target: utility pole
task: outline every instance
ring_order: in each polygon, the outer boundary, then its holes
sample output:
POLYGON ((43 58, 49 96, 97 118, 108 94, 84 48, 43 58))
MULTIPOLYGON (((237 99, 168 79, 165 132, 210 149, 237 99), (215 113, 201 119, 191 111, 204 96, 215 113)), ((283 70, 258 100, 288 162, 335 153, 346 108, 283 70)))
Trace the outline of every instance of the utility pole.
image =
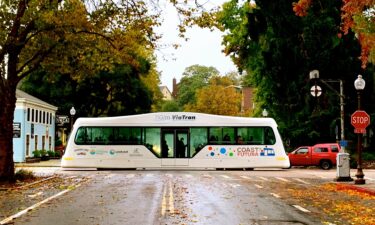
MULTIPOLYGON (((337 175, 334 181, 351 181, 352 179, 350 175, 349 154, 345 150, 347 143, 345 139, 345 134, 344 121, 345 117, 344 108, 345 103, 344 102, 345 95, 344 94, 344 89, 343 80, 340 79, 336 80, 327 79, 329 80, 319 79, 319 70, 314 70, 309 73, 310 79, 320 80, 325 86, 332 90, 335 94, 339 96, 340 100, 340 118, 341 132, 340 138, 341 138, 340 142, 341 150, 337 155, 336 159, 337 171, 337 175), (333 83, 338 81, 340 85, 340 92, 333 88, 329 83, 333 83)), ((315 97, 319 97, 321 94, 321 89, 317 84, 311 88, 311 94, 315 97)))
POLYGON ((345 130, 344 117, 345 119, 344 104, 345 106, 344 100, 345 96, 344 95, 344 89, 343 80, 339 79, 338 80, 334 80, 328 79, 329 80, 319 79, 322 83, 330 89, 337 95, 339 96, 340 100, 340 124, 341 128, 340 137, 341 142, 340 143, 342 152, 345 153, 346 144, 342 144, 345 143, 345 130), (328 83, 335 83, 335 82, 340 84, 340 92, 338 92, 328 83))

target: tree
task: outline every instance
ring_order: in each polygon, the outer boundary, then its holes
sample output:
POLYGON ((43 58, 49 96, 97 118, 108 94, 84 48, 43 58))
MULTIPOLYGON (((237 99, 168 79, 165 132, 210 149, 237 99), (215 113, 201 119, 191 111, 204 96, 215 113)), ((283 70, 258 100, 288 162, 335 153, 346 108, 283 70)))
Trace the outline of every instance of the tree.
POLYGON ((132 59, 133 53, 139 54, 137 46, 147 46, 152 47, 152 40, 154 36, 150 28, 155 22, 147 12, 146 6, 140 2, 133 2, 133 7, 126 7, 125 2, 116 4, 110 1, 85 5, 83 1, 77 0, 70 0, 66 1, 58 0, 51 1, 47 0, 37 1, 19 0, 17 1, 0 1, 0 8, 0 60, 1 64, 0 103, 3 109, 0 113, 0 120, 2 125, 0 129, 0 181, 13 180, 14 176, 12 137, 12 123, 16 100, 15 93, 18 83, 24 78, 41 67, 48 71, 60 72, 62 74, 70 74, 76 79, 94 74, 99 71, 111 69, 113 63, 126 61, 130 64, 138 66, 132 59))
MULTIPOLYGON (((350 29, 351 29, 357 34, 358 40, 361 45, 361 55, 362 67, 365 68, 368 62, 375 62, 375 7, 374 9, 375 1, 373 0, 343 0, 342 12, 341 16, 342 20, 341 29, 344 34, 348 34, 350 29)), ((293 10, 297 15, 302 17, 308 15, 309 8, 312 4, 313 0, 300 0, 297 2, 293 3, 293 10)), ((343 36, 340 33, 339 36, 343 36)))
POLYGON ((209 80, 212 76, 219 75, 219 73, 217 69, 213 67, 209 67, 198 65, 193 65, 187 68, 186 68, 179 83, 178 88, 178 92, 177 96, 178 102, 181 107, 188 104, 194 104, 196 100, 195 97, 195 91, 207 85, 209 80))
POLYGON ((311 85, 308 81, 309 70, 318 69, 323 79, 340 79, 347 80, 350 87, 346 87, 345 93, 351 96, 353 75, 363 72, 360 68, 360 61, 352 56, 359 53, 360 49, 352 32, 340 38, 340 11, 341 3, 333 0, 325 1, 314 1, 309 9, 308 15, 302 18, 295 15, 291 9, 293 1, 278 0, 273 2, 262 0, 256 1, 256 5, 233 0, 223 4, 223 10, 216 14, 223 30, 227 32, 224 38, 225 53, 230 56, 239 69, 246 72, 245 82, 254 85, 257 89, 255 97, 258 105, 256 114, 260 115, 262 109, 266 107, 270 115, 276 119, 283 137, 291 140, 293 145, 314 143, 318 137, 320 141, 331 140, 331 123, 339 116, 339 108, 338 99, 331 94, 326 93, 317 101, 309 93, 311 85))
MULTIPOLYGON (((153 27, 160 24, 159 13, 156 9, 157 2, 150 1, 148 5, 144 1, 128 0, 110 1, 88 0, 15 0, 11 1, 0 1, 0 104, 2 108, 0 112, 0 163, 0 181, 14 181, 14 170, 12 136, 13 127, 12 123, 16 100, 15 94, 18 83, 24 78, 41 67, 46 71, 56 74, 69 75, 78 80, 94 75, 101 71, 111 71, 114 65, 128 64, 136 68, 140 66, 133 56, 140 56, 147 58, 155 48, 158 37, 153 31, 153 27), (150 50, 144 55, 144 49, 150 50)), ((182 24, 195 16, 191 12, 191 6, 186 6, 185 1, 171 0, 169 2, 179 9, 183 19, 182 24)), ((193 12, 199 12, 198 7, 193 12)))
POLYGON ((196 91, 196 103, 192 103, 185 105, 185 111, 190 111, 206 113, 221 115, 227 115, 236 116, 240 115, 241 107, 241 95, 232 82, 229 77, 220 77, 216 76, 211 78, 208 85, 196 91))
POLYGON ((148 73, 149 67, 147 63, 142 63, 146 65, 141 67, 139 71, 128 65, 116 65, 112 72, 102 71, 95 75, 78 80, 72 80, 68 75, 50 74, 43 71, 37 71, 43 74, 33 74, 25 79, 22 83, 21 89, 58 107, 58 112, 63 115, 67 113, 73 105, 77 111, 77 116, 87 116, 91 117, 102 116, 112 116, 125 115, 146 112, 150 111, 153 98, 149 89, 141 79, 141 74, 148 73))
POLYGON ((177 112, 182 111, 177 102, 178 101, 172 100, 165 100, 160 103, 160 110, 158 111, 165 112, 177 112))
POLYGON ((158 106, 163 100, 163 96, 160 90, 159 86, 160 82, 159 73, 157 72, 155 63, 151 62, 149 71, 144 75, 140 77, 140 81, 142 81, 142 82, 149 91, 152 96, 152 100, 151 111, 156 112, 154 111, 158 111, 158 106))

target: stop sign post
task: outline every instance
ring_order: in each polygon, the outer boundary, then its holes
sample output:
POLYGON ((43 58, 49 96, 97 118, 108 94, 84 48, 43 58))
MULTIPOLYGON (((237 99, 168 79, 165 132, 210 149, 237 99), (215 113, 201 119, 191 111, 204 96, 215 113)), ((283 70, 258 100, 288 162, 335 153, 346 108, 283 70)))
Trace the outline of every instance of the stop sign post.
POLYGON ((370 117, 366 112, 361 110, 358 110, 354 112, 351 117, 351 123, 354 127, 354 133, 366 133, 366 128, 370 123, 370 117))

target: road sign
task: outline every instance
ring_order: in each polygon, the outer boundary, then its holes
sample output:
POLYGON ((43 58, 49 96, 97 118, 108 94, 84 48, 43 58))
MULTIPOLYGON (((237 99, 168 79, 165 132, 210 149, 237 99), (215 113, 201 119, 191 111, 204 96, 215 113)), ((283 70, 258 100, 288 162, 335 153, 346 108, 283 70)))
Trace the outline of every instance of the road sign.
POLYGON ((320 86, 316 85, 315 85, 311 87, 310 92, 312 95, 312 96, 317 97, 318 97, 322 94, 322 90, 320 86))
POLYGON ((19 122, 14 122, 13 125, 13 138, 20 138, 21 136, 21 123, 19 122))
POLYGON ((359 129, 355 128, 354 131, 354 133, 358 133, 357 134, 359 133, 364 134, 366 133, 366 129, 359 129))
POLYGON ((346 140, 340 140, 339 144, 340 144, 341 147, 347 147, 348 145, 348 141, 346 140))
POLYGON ((370 117, 366 112, 361 110, 358 110, 354 112, 351 117, 351 123, 354 127, 355 128, 354 132, 357 133, 366 133, 366 128, 370 123, 370 117))
POLYGON ((56 115, 56 123, 60 124, 69 123, 70 121, 68 116, 66 116, 56 115))

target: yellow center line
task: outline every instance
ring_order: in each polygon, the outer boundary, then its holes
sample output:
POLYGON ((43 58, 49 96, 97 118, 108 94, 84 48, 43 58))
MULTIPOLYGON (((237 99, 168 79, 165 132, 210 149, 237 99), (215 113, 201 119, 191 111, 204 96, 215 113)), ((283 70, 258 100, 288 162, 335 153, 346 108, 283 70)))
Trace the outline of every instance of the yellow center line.
POLYGON ((164 216, 168 210, 171 213, 175 213, 174 202, 174 198, 172 186, 172 182, 169 180, 168 184, 163 186, 163 193, 161 207, 161 215, 164 216))
POLYGON ((166 202, 166 189, 164 184, 163 186, 163 193, 161 207, 161 215, 163 216, 165 215, 167 203, 166 202))
POLYGON ((174 213, 174 199, 172 187, 171 181, 169 181, 169 212, 174 213))

